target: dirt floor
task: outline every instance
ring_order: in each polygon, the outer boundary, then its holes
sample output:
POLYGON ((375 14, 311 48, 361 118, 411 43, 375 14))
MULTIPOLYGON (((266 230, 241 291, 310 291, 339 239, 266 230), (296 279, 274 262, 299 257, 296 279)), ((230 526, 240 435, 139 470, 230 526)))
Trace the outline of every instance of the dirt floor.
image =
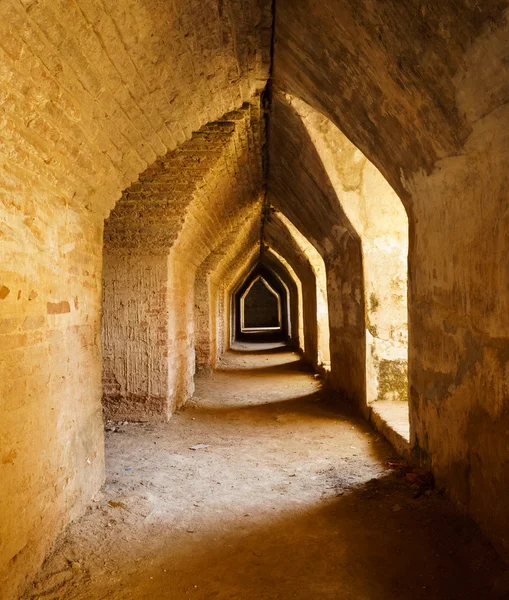
POLYGON ((107 481, 103 491, 83 518, 71 525, 26 598, 93 600, 181 600, 283 600, 474 599, 507 598, 507 576, 499 559, 471 522, 461 517, 440 493, 427 491, 414 499, 415 491, 402 477, 387 468, 387 461, 395 456, 386 442, 363 421, 343 410, 321 388, 321 381, 306 369, 295 354, 274 346, 261 350, 243 344, 227 355, 219 372, 198 378, 196 398, 167 424, 110 424, 107 429, 107 481))

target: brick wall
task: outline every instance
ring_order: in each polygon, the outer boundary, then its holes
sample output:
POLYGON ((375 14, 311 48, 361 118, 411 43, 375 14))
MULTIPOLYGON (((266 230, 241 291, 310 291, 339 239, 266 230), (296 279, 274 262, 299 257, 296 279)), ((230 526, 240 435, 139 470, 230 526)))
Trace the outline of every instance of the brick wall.
MULTIPOLYGON (((103 220, 120 196, 157 157, 166 155, 204 125, 241 106, 264 87, 270 59, 270 4, 264 1, 224 2, 220 10, 216 2, 151 2, 150 9, 140 0, 65 2, 7 0, 0 5, 0 96, 2 100, 0 174, 0 367, 1 374, 0 435, 2 442, 0 501, 0 585, 4 599, 14 599, 31 578, 55 538, 69 520, 80 513, 102 482, 104 471, 102 452, 100 334, 103 220)), ((109 389, 119 388, 111 377, 109 389)))
MULTIPOLYGON (((193 377, 195 369, 195 304, 208 300, 207 292, 198 286, 195 299, 196 275, 202 264, 213 263, 215 255, 245 222, 250 226, 260 215, 260 191, 262 183, 260 100, 256 97, 251 104, 203 127, 177 149, 156 162, 141 175, 138 182, 126 190, 107 221, 105 228, 105 265, 112 265, 105 272, 103 329, 105 382, 116 381, 116 387, 105 386, 104 403, 107 417, 117 419, 166 419, 192 395, 194 388, 193 377)), ((211 327, 202 320, 199 327, 207 333, 211 327)))

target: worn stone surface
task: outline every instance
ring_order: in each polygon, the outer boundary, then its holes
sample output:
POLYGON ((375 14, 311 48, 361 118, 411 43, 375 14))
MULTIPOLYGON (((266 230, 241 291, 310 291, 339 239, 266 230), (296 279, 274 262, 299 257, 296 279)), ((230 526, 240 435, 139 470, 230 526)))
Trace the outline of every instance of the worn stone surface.
POLYGON ((365 397, 365 333, 364 290, 361 241, 339 202, 333 186, 310 136, 298 113, 279 93, 273 97, 273 108, 270 127, 270 166, 268 186, 271 202, 297 229, 321 256, 325 266, 327 285, 327 298, 329 310, 331 382, 344 396, 361 405, 365 397))
POLYGON ((407 400, 408 379, 407 374, 408 340, 407 287, 408 221, 405 210, 399 198, 373 164, 325 117, 298 99, 286 95, 285 100, 297 111, 311 138, 337 196, 338 201, 361 240, 366 320, 366 405, 376 400, 407 400), (387 362, 401 374, 397 380, 387 377, 387 362))
POLYGON ((195 356, 194 309, 195 275, 201 264, 243 223, 249 224, 261 214, 260 191, 262 184, 261 145, 263 134, 259 105, 253 104, 205 126, 179 148, 158 161, 141 175, 138 182, 125 191, 105 225, 103 346, 105 382, 115 381, 115 388, 107 384, 104 391, 104 405, 107 418, 140 420, 167 418, 192 395, 195 356))
POLYGON ((509 482, 504 438, 509 422, 507 414, 507 350, 509 335, 508 311, 506 199, 509 185, 505 163, 509 143, 505 126, 509 96, 507 2, 422 2, 409 6, 396 2, 374 3, 365 1, 325 3, 309 0, 297 3, 281 0, 277 8, 274 76, 279 87, 303 100, 334 122, 382 172, 404 202, 409 216, 409 371, 411 442, 416 456, 433 467, 439 483, 445 486, 456 502, 478 520, 499 548, 509 557, 509 528, 506 505, 501 499, 509 482))
POLYGON ((282 347, 239 344, 223 358, 219 372, 197 378, 197 392, 190 406, 167 423, 129 424, 106 434, 108 477, 104 491, 80 522, 71 525, 54 554, 49 558, 25 600, 52 598, 79 600, 127 600, 251 599, 306 600, 459 600, 504 598, 507 582, 503 563, 469 518, 462 517, 440 493, 417 497, 405 480, 387 469, 387 459, 395 451, 360 418, 336 402, 298 357, 282 347), (188 449, 201 439, 209 446, 197 451, 188 449))
POLYGON ((283 220, 278 212, 273 212, 265 230, 265 239, 270 249, 286 260, 295 273, 301 285, 302 303, 301 313, 302 319, 302 334, 301 347, 307 360, 317 368, 320 362, 319 340, 320 334, 317 316, 318 312, 318 298, 320 287, 317 281, 316 272, 309 258, 303 250, 295 236, 295 228, 289 230, 288 222, 283 220))
POLYGON ((288 331, 288 345, 296 349, 300 349, 300 342, 301 336, 299 326, 299 317, 300 295, 299 286, 300 282, 289 264, 285 264, 284 259, 270 251, 265 245, 260 263, 274 273, 285 289, 287 295, 288 331))
POLYGON ((273 292, 263 279, 259 278, 249 290, 243 300, 244 306, 244 317, 243 321, 245 327, 281 327, 280 306, 281 300, 278 294, 273 292))
POLYGON ((323 365, 330 366, 330 335, 329 312, 327 293, 327 278, 326 267, 322 257, 318 251, 282 213, 278 213, 277 217, 288 231, 291 236, 298 247, 300 253, 306 257, 314 273, 316 288, 316 314, 309 314, 307 320, 316 320, 317 326, 317 354, 316 361, 312 361, 319 367, 323 365))
MULTIPOLYGON (((234 307, 234 298, 254 270, 258 267, 269 269, 285 289, 288 301, 287 312, 289 316, 288 323, 288 344, 296 348, 301 347, 301 329, 299 323, 299 307, 302 303, 300 295, 301 286, 300 280, 282 258, 264 245, 260 256, 259 221, 258 227, 252 231, 248 254, 231 254, 216 271, 211 278, 211 298, 206 305, 211 306, 217 305, 215 313, 216 326, 210 330, 215 333, 216 338, 210 341, 216 345, 215 353, 216 361, 230 347, 236 336, 235 327, 235 322, 237 311, 234 307), (219 276, 217 284, 214 278, 219 276), (253 236, 253 232, 257 234, 257 238, 253 236)), ((202 365, 206 368, 214 367, 218 363, 206 362, 202 365)))
POLYGON ((260 212, 252 214, 251 219, 247 219, 240 227, 230 232, 223 241, 202 263, 196 273, 195 288, 195 340, 196 364, 199 369, 209 369, 215 367, 220 356, 224 350, 229 347, 231 332, 228 314, 230 299, 225 296, 224 287, 224 281, 227 273, 233 276, 238 276, 237 270, 246 258, 256 251, 256 246, 260 238, 260 212))
POLYGON ((100 409, 100 309, 102 221, 87 211, 51 203, 42 191, 38 204, 27 198, 25 206, 21 204, 22 189, 14 188, 2 205, 0 245, 1 280, 9 290, 0 301, 0 469, 0 588, 4 598, 12 598, 43 560, 49 543, 68 521, 76 517, 101 484, 104 476, 102 423, 100 409))
POLYGON ((264 87, 270 60, 270 8, 268 2, 162 2, 91 0, 83 2, 5 0, 0 7, 0 97, 2 101, 0 159, 0 445, 2 456, 0 463, 0 586, 2 598, 13 599, 32 577, 58 532, 83 510, 104 479, 100 407, 101 352, 100 345, 102 222, 123 191, 158 157, 175 148, 208 122, 213 122, 227 112, 238 109, 264 87))
MULTIPOLYGON (((183 1, 107 0, 4 0, 0 6, 0 415, 0 589, 11 600, 29 582, 59 531, 82 511, 104 478, 101 423, 101 280, 105 280, 105 393, 116 398, 117 416, 164 419, 192 393, 195 351, 200 365, 213 366, 232 342, 231 294, 256 264, 260 249, 260 204, 274 206, 320 256, 326 272, 332 386, 360 405, 364 399, 403 393, 404 358, 390 331, 404 341, 404 283, 387 269, 389 287, 375 288, 385 263, 367 260, 384 254, 402 267, 402 246, 379 245, 388 232, 370 228, 383 222, 358 211, 373 189, 383 189, 382 174, 405 206, 409 227, 408 361, 411 444, 414 458, 433 468, 439 485, 482 525, 499 550, 509 557, 509 525, 504 497, 509 481, 507 462, 509 339, 509 298, 507 189, 509 71, 507 0, 427 0, 417 3, 354 1, 277 0, 274 33, 270 3, 265 0, 183 1), (172 160, 170 183, 181 187, 172 204, 157 185, 168 159, 172 160), (112 212, 102 267, 103 222, 122 195, 123 212, 112 212), (373 343, 378 353, 378 389, 368 374, 373 343), (262 116, 258 99, 271 72, 274 79, 264 102, 268 114, 262 116), (224 138, 203 155, 198 138, 224 138), (270 120, 268 155, 261 139, 264 118, 270 120), (193 163, 192 192, 183 164, 193 163), (243 159, 256 156, 254 171, 243 159), (392 299, 395 314, 383 312, 392 299)), ((293 282, 292 328, 311 363, 323 362, 323 328, 317 320, 324 291, 313 260, 276 214, 264 227, 266 254, 293 282)), ((390 218, 399 223, 401 212, 389 211, 390 218)))

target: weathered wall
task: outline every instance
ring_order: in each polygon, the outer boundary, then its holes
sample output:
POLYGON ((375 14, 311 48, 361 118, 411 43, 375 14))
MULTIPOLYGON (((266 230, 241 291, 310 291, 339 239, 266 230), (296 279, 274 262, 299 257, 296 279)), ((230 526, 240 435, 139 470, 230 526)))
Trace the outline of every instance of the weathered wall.
POLYGON ((4 599, 16 598, 37 568, 48 548, 67 522, 82 511, 102 481, 103 471, 100 407, 100 329, 102 221, 113 204, 147 166, 190 136, 192 131, 234 109, 262 89, 268 72, 271 16, 266 2, 189 3, 145 2, 138 0, 76 2, 7 0, 0 5, 0 96, 2 101, 0 163, 0 316, 2 393, 0 423, 2 485, 0 491, 0 588, 4 599))
POLYGON ((287 296, 288 332, 288 344, 296 349, 300 348, 300 336, 299 311, 302 303, 300 297, 299 286, 300 282, 288 263, 285 264, 284 259, 271 251, 269 247, 264 246, 262 257, 262 264, 273 272, 285 289, 287 296))
POLYGON ((507 384, 509 329, 508 314, 506 198, 509 183, 504 163, 508 148, 505 123, 509 93, 506 1, 472 2, 441 2, 428 0, 411 6, 398 2, 373 3, 365 1, 325 3, 314 0, 299 2, 280 0, 276 17, 275 78, 280 88, 299 97, 332 120, 381 171, 405 203, 409 217, 409 373, 412 440, 416 456, 432 465, 440 485, 445 485, 452 497, 481 524, 501 550, 509 556, 509 526, 504 498, 508 482, 506 433, 508 427, 507 384))
POLYGON ((105 280, 103 330, 105 382, 115 381, 115 389, 108 384, 104 391, 104 403, 107 417, 118 419, 166 419, 193 394, 195 362, 194 326, 195 312, 194 305, 195 275, 200 266, 241 223, 260 214, 259 190, 262 184, 262 172, 259 105, 253 104, 225 116, 222 120, 206 125, 187 142, 158 161, 143 174, 137 183, 126 190, 107 221, 105 228, 105 262, 114 266, 104 272, 111 280, 105 280))
POLYGON ((265 248, 266 252, 264 257, 269 267, 272 263, 272 259, 276 259, 285 270, 288 275, 286 282, 290 292, 291 296, 294 300, 290 305, 292 341, 294 347, 304 353, 305 348, 303 291, 302 283, 296 272, 285 258, 271 247, 267 246, 265 248))
POLYGON ((341 206, 360 238, 362 247, 366 319, 366 376, 367 404, 379 400, 392 400, 407 401, 408 379, 407 375, 408 341, 407 277, 408 234, 408 221, 405 210, 400 200, 378 170, 339 130, 332 122, 300 100, 286 95, 286 101, 297 110, 309 134, 327 172, 341 206))
POLYGON ((221 256, 210 276, 209 312, 214 323, 212 329, 215 333, 215 338, 211 336, 215 346, 215 363, 205 363, 205 368, 214 367, 236 336, 234 300, 239 291, 257 268, 268 269, 277 280, 276 287, 282 287, 282 295, 286 297, 283 313, 285 334, 288 334, 288 342, 297 349, 300 345, 299 307, 301 304, 298 285, 300 283, 281 260, 265 246, 260 257, 260 223, 259 218, 256 225, 244 239, 241 252, 235 252, 235 245, 230 246, 228 252, 221 256))
POLYGON ((282 213, 277 213, 277 218, 288 231, 300 251, 306 258, 313 272, 316 286, 316 313, 312 318, 310 314, 308 318, 316 320, 317 334, 317 348, 316 367, 330 367, 330 340, 329 311, 327 295, 327 277, 325 264, 321 255, 316 249, 282 213))
POLYGON ((14 598, 44 558, 49 543, 68 521, 77 516, 102 483, 104 470, 102 421, 100 406, 100 303, 102 219, 86 211, 52 202, 47 193, 31 191, 20 183, 17 187, 21 197, 4 198, 0 237, 0 282, 0 500, 0 587, 2 598, 14 598))
POLYGON ((507 432, 509 428, 508 383, 509 363, 509 279, 506 256, 509 245, 508 230, 507 192, 509 185, 505 159, 509 151, 509 138, 504 124, 509 116, 508 107, 502 107, 478 121, 460 156, 441 160, 431 176, 416 175, 409 186, 414 200, 414 217, 418 223, 428 223, 427 227, 416 227, 410 247, 413 265, 420 265, 410 280, 410 375, 411 421, 414 428, 415 450, 423 459, 432 463, 440 483, 446 486, 454 499, 481 523, 500 549, 509 557, 509 525, 505 494, 509 480, 507 457, 507 432))
POLYGON ((170 407, 168 401, 169 391, 168 350, 169 346, 168 331, 169 310, 167 300, 169 281, 168 256, 162 255, 132 254, 116 254, 105 247, 103 269, 103 298, 104 308, 103 331, 103 404, 107 418, 138 419, 170 416, 170 407))
MULTIPOLYGON (((101 482, 103 472, 100 427, 100 326, 102 221, 121 194, 150 165, 190 137, 192 132, 248 101, 264 87, 270 61, 270 13, 268 1, 146 3, 142 0, 70 2, 4 0, 0 5, 0 96, 2 100, 0 163, 0 329, 1 409, 0 586, 7 600, 17 596, 66 522, 81 511, 101 482)), ((507 269, 507 104, 509 92, 506 0, 397 2, 277 0, 274 77, 277 87, 299 98, 330 119, 377 166, 406 205, 410 225, 409 364, 412 441, 416 455, 433 466, 438 479, 457 502, 473 515, 508 556, 509 524, 503 499, 509 478, 506 460, 509 285, 507 269)), ((340 378, 346 356, 352 361, 347 380, 337 382, 357 398, 365 394, 358 375, 364 362, 364 316, 360 242, 352 225, 338 209, 337 195, 301 121, 276 103, 269 186, 274 202, 319 251, 327 265, 333 375, 340 378)), ((183 290, 192 295, 194 287, 185 262, 168 258, 165 293, 180 324, 171 330, 181 368, 172 390, 190 390, 192 321, 189 303, 175 297, 174 277, 186 276, 183 290)), ((239 255, 234 274, 216 289, 216 348, 219 353, 228 345, 229 295, 235 278, 257 253, 252 248, 239 255)), ((185 257, 197 238, 181 248, 185 257)), ((166 280, 161 263, 156 280, 166 280)))
POLYGON ((224 274, 228 271, 230 262, 245 255, 247 248, 252 248, 260 237, 260 223, 261 205, 260 212, 255 212, 238 227, 233 230, 222 242, 202 263, 197 271, 195 285, 195 340, 196 362, 197 368, 207 370, 215 367, 218 359, 218 350, 224 338, 225 319, 221 288, 224 282, 224 274))
POLYGON ((236 289, 248 275, 251 270, 254 269, 259 259, 259 235, 258 240, 254 240, 247 250, 229 260, 223 267, 222 274, 218 288, 219 308, 217 315, 218 323, 217 350, 217 356, 221 357, 223 353, 231 347, 231 344, 234 340, 234 321, 233 298, 236 289))
POLYGON ((321 255, 325 265, 327 276, 327 296, 329 311, 331 374, 330 381, 339 392, 361 406, 365 401, 365 326, 362 257, 360 238, 346 216, 314 145, 299 115, 280 95, 276 94, 273 99, 273 107, 270 124, 270 153, 269 189, 271 203, 284 214, 321 255))
MULTIPOLYGON (((289 289, 277 272, 281 270, 281 265, 277 264, 275 269, 268 268, 261 253, 253 268, 249 270, 247 276, 241 276, 232 296, 234 311, 233 320, 234 324, 233 337, 236 341, 255 342, 283 342, 288 340, 291 327, 289 320, 289 300, 288 295, 289 289), (276 331, 260 332, 252 332, 244 330, 242 323, 245 321, 244 327, 248 327, 249 295, 250 290, 256 289, 257 283, 264 285, 260 278, 274 291, 276 297, 276 324, 280 313, 280 329, 276 331)), ((252 307, 256 313, 259 308, 259 304, 252 307)), ((258 301, 263 300, 260 295, 258 301)))

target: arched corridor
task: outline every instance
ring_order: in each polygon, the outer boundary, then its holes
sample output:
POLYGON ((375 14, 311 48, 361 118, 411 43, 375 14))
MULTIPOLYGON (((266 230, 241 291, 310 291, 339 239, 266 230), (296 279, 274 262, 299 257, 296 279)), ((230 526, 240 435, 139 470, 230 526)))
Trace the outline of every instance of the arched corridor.
POLYGON ((503 564, 472 524, 459 516, 441 494, 413 498, 414 491, 386 465, 395 451, 355 413, 331 400, 305 363, 281 344, 240 344, 235 344, 214 374, 197 378, 194 400, 168 424, 109 424, 107 428, 106 457, 108 477, 102 494, 79 522, 72 526, 56 553, 52 556, 29 598, 111 599, 260 598, 331 599, 344 598, 448 600, 487 597, 493 583, 503 572, 503 564), (69 569, 69 560, 79 564, 69 569))
POLYGON ((0 600, 146 599, 181 598, 320 598, 509 597, 509 449, 509 268, 509 170, 509 0, 383 0, 1 0, 0 5, 0 600))

